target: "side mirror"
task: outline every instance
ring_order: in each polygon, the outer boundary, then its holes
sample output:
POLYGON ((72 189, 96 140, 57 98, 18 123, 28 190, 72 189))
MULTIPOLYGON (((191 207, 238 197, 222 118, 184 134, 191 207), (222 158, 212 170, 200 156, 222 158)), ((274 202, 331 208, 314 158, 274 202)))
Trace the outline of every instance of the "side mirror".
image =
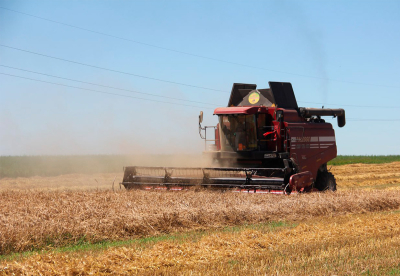
POLYGON ((278 110, 276 113, 276 121, 281 122, 285 121, 284 120, 284 115, 282 110, 278 110))
POLYGON ((203 111, 200 111, 199 120, 199 124, 201 124, 203 120, 203 111))

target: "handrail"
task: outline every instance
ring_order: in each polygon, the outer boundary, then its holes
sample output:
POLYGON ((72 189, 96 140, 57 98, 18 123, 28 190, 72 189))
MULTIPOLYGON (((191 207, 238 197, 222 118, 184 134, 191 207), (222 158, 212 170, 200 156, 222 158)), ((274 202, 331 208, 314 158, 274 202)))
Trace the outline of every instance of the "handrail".
POLYGON ((202 127, 200 123, 199 126, 199 133, 201 138, 205 140, 205 150, 207 150, 207 142, 215 141, 213 142, 217 141, 217 139, 211 140, 212 139, 207 139, 207 128, 213 128, 214 130, 218 127, 216 126, 206 126, 202 127), (201 130, 204 130, 204 138, 202 135, 201 130))

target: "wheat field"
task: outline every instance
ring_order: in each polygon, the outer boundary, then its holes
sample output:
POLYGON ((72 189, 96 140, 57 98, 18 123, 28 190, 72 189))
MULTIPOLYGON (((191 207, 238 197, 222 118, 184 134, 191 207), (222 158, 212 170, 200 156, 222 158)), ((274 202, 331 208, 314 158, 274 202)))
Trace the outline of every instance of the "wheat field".
POLYGON ((0 222, 2 226, 0 241, 0 250, 1 254, 51 247, 57 247, 84 241, 97 242, 105 240, 117 240, 205 228, 214 228, 229 225, 239 225, 245 223, 256 223, 269 221, 286 220, 292 221, 321 216, 336 216, 342 214, 391 210, 400 208, 400 190, 382 191, 352 191, 348 192, 304 194, 291 196, 201 192, 188 191, 179 193, 175 192, 164 193, 140 191, 114 193, 109 191, 69 192, 16 192, 12 191, 0 193, 1 200, 0 207, 2 211, 0 222))
POLYGON ((228 193, 204 191, 158 192, 119 190, 118 181, 115 174, 69 175, 53 177, 7 178, 0 179, 0 253, 3 259, 0 263, 0 274, 38 274, 76 275, 83 274, 163 274, 211 275, 213 271, 222 274, 263 274, 296 275, 325 274, 330 271, 342 275, 366 273, 377 271, 381 274, 400 273, 398 244, 400 197, 400 161, 388 164, 357 164, 331 167, 338 181, 338 192, 284 195, 228 193), (159 242, 148 248, 124 247, 115 247, 102 251, 79 251, 71 253, 57 253, 53 250, 61 247, 110 241, 120 241, 195 231, 208 231, 215 230, 195 242, 171 243, 159 242), (227 226, 266 223, 279 221, 297 226, 277 230, 273 232, 246 229, 235 233, 217 232, 227 226), (33 250, 36 254, 30 256, 13 258, 11 254, 33 250), (252 234, 260 247, 250 244, 252 234), (111 190, 113 180, 115 184, 115 191, 111 190), (204 252, 202 248, 209 248, 210 252, 204 252))
POLYGON ((269 230, 246 230, 238 232, 218 232, 205 236, 198 240, 182 242, 167 241, 159 242, 146 248, 136 247, 115 247, 100 252, 62 253, 37 254, 24 260, 10 263, 2 270, 5 274, 26 275, 34 274, 71 275, 102 275, 109 274, 132 275, 398 275, 400 271, 400 213, 369 213, 367 214, 349 215, 319 219, 315 218, 302 223, 293 228, 284 228, 273 231, 269 230))

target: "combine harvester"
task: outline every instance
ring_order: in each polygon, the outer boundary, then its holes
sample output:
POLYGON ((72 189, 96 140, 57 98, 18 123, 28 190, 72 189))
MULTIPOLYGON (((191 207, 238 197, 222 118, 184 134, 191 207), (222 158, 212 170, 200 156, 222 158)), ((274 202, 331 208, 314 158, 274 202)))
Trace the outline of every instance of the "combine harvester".
POLYGON ((166 190, 180 190, 192 187, 203 187, 217 189, 230 189, 236 191, 256 193, 278 193, 289 194, 293 192, 302 192, 331 190, 336 191, 336 182, 334 177, 327 169, 327 162, 335 158, 337 154, 334 129, 330 123, 326 123, 320 116, 330 116, 337 117, 338 126, 342 128, 345 124, 345 113, 344 109, 310 108, 298 107, 291 83, 279 82, 269 82, 270 89, 257 89, 255 84, 234 84, 229 100, 228 107, 216 108, 213 114, 218 116, 219 123, 215 126, 202 127, 203 113, 199 115, 199 131, 201 138, 205 140, 206 148, 204 154, 215 161, 216 167, 193 168, 177 167, 145 167, 135 166, 125 167, 123 180, 121 184, 127 189, 166 190), (215 134, 215 140, 207 139, 207 128, 215 134), (211 141, 215 143, 206 144, 211 141))

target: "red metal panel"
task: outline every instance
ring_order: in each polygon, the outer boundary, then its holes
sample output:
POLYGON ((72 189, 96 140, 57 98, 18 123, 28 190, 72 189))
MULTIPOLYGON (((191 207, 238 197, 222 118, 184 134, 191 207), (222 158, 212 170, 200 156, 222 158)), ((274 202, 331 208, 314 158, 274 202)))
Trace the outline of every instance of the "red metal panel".
POLYGON ((301 117, 299 116, 297 111, 296 110, 284 109, 277 109, 279 110, 283 110, 284 112, 284 121, 287 122, 304 122, 305 120, 301 117))
POLYGON ((214 112, 214 115, 233 114, 243 114, 248 115, 257 113, 259 107, 254 107, 230 107, 220 108, 216 108, 214 112))
POLYGON ((291 189, 299 191, 309 186, 313 183, 314 179, 312 173, 308 171, 306 171, 304 172, 298 173, 291 176, 289 182, 291 189))
POLYGON ((290 156, 298 166, 299 172, 310 171, 315 179, 317 175, 317 171, 320 166, 336 157, 337 154, 335 138, 335 134, 331 124, 327 123, 315 123, 293 124, 288 123, 287 127, 289 135, 289 143, 288 148, 290 148, 290 156))

